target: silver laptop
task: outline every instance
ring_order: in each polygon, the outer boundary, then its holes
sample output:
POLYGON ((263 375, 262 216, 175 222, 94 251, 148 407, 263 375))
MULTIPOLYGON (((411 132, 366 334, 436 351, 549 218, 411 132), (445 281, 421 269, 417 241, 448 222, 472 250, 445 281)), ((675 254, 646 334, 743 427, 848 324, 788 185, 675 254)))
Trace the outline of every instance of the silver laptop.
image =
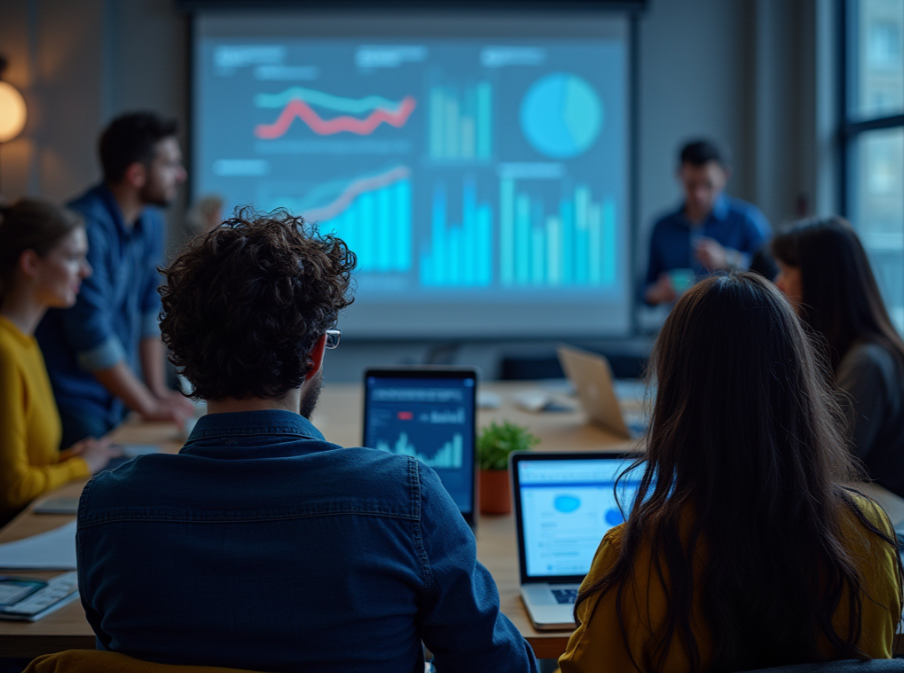
MULTIPOLYGON (((589 570, 595 553, 605 533, 624 520, 615 497, 616 479, 640 454, 633 453, 580 452, 515 452, 511 460, 519 558, 520 592, 532 622, 538 630, 574 629, 573 608, 579 585, 589 570)), ((627 512, 631 506, 643 471, 640 467, 618 483, 619 499, 627 512)))
POLYGON ((614 378, 608 361, 604 356, 568 346, 560 346, 557 350, 559 360, 566 375, 574 387, 584 410, 592 422, 601 425, 621 436, 631 439, 642 437, 646 429, 646 420, 641 409, 629 412, 623 408, 617 396, 614 378))

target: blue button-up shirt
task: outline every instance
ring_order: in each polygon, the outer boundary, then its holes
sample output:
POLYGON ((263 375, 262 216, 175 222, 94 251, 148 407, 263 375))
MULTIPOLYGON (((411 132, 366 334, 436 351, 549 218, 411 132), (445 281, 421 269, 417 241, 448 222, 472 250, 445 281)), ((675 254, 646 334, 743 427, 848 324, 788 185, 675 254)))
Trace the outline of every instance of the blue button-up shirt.
POLYGON ((119 206, 112 193, 102 184, 69 203, 68 207, 80 213, 85 220, 89 249, 87 258, 93 269, 93 275, 84 280, 75 306, 70 309, 50 309, 35 333, 44 356, 58 406, 67 411, 104 419, 108 427, 116 426, 122 415, 122 404, 94 376, 93 371, 108 368, 124 360, 136 373, 140 372, 138 345, 143 337, 159 338, 158 316, 160 309, 158 266, 162 260, 163 240, 163 219, 156 208, 145 208, 133 227, 126 226, 119 206))
POLYGON ((662 273, 677 269, 693 269, 695 277, 702 277, 709 273, 696 258, 695 239, 700 237, 712 238, 723 246, 742 253, 745 267, 751 257, 770 237, 771 229, 763 213, 753 205, 723 194, 717 200, 712 211, 701 225, 693 225, 684 214, 684 205, 657 220, 653 228, 650 241, 649 262, 646 280, 646 286, 656 283, 662 273))
POLYGON ((287 411, 272 410, 202 416, 179 455, 144 455, 113 471, 99 474, 84 488, 79 508, 77 533, 79 584, 83 605, 100 647, 159 663, 220 666, 265 671, 343 672, 423 671, 422 641, 435 654, 438 670, 450 672, 494 671, 498 673, 536 671, 536 663, 530 647, 500 610, 497 590, 490 574, 476 559, 475 538, 433 470, 414 459, 368 448, 344 448, 328 443, 305 418, 287 411))

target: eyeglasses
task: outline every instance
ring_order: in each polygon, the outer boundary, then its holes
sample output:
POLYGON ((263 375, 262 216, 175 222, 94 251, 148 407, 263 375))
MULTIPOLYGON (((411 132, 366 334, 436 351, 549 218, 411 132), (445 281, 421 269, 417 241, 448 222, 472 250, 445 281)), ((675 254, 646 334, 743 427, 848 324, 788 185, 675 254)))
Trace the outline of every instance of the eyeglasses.
POLYGON ((341 331, 338 329, 330 329, 325 332, 326 336, 326 340, 325 349, 336 349, 339 344, 341 335, 341 331))

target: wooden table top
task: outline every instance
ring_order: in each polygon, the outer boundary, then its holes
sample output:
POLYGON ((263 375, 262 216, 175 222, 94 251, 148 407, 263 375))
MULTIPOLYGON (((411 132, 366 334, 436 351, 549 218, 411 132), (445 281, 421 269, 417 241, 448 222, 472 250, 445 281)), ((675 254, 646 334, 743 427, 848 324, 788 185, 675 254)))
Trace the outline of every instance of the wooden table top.
MULTIPOLYGON (((520 598, 515 529, 513 516, 480 516, 476 534, 479 559, 493 575, 499 591, 502 610, 526 638, 539 658, 557 658, 565 649, 569 632, 538 632, 532 627, 520 598)), ((531 383, 490 382, 481 385, 481 389, 498 394, 502 403, 497 409, 481 409, 478 413, 478 425, 483 426, 494 420, 506 419, 529 427, 542 441, 537 450, 581 451, 586 450, 623 450, 633 447, 631 442, 586 422, 574 401, 575 411, 534 414, 518 409, 512 402, 513 394, 538 387, 531 383)), ((75 602, 35 623, 0 622, 0 657, 31 657, 72 648, 93 649, 96 641, 79 602, 75 602)), ((344 446, 360 446, 362 433, 362 389, 360 385, 326 385, 312 420, 329 441, 344 446)), ((124 444, 160 444, 168 452, 177 452, 183 443, 174 426, 162 423, 127 423, 113 433, 114 440, 124 444)), ((39 515, 32 512, 33 504, 0 531, 0 542, 7 542, 51 530, 72 520, 71 515, 39 515)), ((54 492, 53 496, 78 496, 86 481, 69 483, 54 492)), ((22 571, 24 575, 45 578, 55 576, 58 572, 22 571)))

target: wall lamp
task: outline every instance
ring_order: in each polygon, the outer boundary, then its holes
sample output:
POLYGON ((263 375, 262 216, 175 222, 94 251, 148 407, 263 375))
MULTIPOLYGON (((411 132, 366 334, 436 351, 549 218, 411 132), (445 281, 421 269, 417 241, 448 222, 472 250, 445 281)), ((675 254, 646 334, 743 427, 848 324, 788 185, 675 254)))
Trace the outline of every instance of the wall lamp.
POLYGON ((0 143, 7 142, 17 137, 23 129, 27 120, 27 110, 25 101, 20 92, 8 82, 2 81, 2 76, 7 64, 7 59, 0 54, 0 143))

